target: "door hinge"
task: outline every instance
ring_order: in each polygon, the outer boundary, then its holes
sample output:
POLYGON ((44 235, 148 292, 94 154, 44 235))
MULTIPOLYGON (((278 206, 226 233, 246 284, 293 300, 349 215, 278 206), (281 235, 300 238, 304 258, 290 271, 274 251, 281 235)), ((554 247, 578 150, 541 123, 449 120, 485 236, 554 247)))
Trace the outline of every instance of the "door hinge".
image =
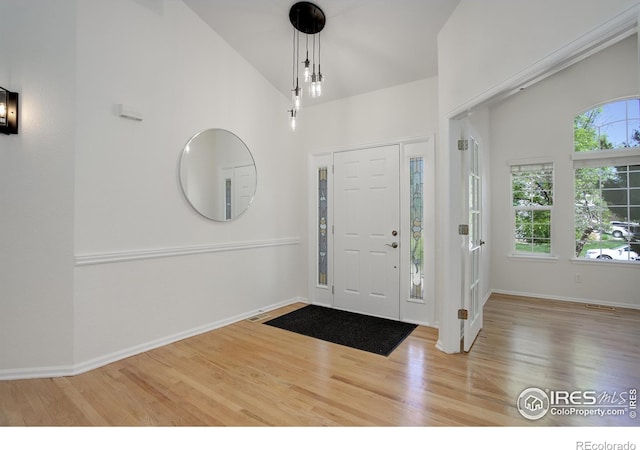
POLYGON ((458 150, 463 151, 468 150, 469 142, 468 140, 464 139, 465 140, 461 139, 457 141, 458 149, 458 150))
POLYGON ((458 227, 458 234, 461 235, 468 236, 469 234, 469 226, 466 224, 460 224, 458 227))
POLYGON ((468 310, 464 309, 459 309, 458 312, 458 319, 464 320, 468 320, 468 310))
POLYGON ((335 290, 333 284, 331 289, 332 295, 335 294, 335 290))

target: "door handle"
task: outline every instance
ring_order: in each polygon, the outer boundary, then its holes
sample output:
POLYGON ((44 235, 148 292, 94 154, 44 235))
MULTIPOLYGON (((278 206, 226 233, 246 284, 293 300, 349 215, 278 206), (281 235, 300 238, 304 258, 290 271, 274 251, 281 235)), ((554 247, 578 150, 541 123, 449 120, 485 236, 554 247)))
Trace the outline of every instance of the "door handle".
POLYGON ((397 248, 398 247, 398 243, 396 242, 394 242, 390 244, 385 244, 385 245, 393 248, 397 248))

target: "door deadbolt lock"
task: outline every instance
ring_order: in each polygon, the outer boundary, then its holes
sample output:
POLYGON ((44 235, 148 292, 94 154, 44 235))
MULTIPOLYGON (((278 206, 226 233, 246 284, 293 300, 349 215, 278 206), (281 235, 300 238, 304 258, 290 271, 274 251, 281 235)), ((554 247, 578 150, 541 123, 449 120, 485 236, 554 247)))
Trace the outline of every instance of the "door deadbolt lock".
POLYGON ((393 235, 391 236, 396 236, 398 235, 398 231, 397 230, 393 230, 391 234, 393 235))

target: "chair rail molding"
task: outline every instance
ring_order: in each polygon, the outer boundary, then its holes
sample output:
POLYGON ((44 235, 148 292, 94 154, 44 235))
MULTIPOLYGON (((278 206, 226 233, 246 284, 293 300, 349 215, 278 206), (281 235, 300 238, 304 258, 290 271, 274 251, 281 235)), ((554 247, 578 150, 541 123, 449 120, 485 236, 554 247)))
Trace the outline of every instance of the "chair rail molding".
POLYGON ((278 238, 266 240, 233 242, 202 245, 165 248, 135 250, 116 252, 108 252, 89 254, 81 254, 75 255, 75 266, 83 266, 141 260, 163 258, 178 256, 185 256, 208 253, 228 252, 242 250, 248 250, 261 248, 300 245, 300 237, 291 238, 278 238))

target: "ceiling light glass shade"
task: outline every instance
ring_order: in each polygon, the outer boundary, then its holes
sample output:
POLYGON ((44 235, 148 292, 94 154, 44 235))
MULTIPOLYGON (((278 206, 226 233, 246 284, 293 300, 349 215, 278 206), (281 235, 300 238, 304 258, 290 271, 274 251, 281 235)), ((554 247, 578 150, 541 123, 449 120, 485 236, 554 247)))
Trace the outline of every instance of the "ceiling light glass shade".
POLYGON ((324 78, 321 72, 319 72, 316 84, 316 96, 318 96, 318 97, 322 95, 323 84, 324 82, 324 78))
POLYGON ((315 72, 314 72, 311 77, 311 81, 310 88, 309 92, 311 97, 316 97, 317 95, 317 76, 315 72))
POLYGON ((303 61, 304 65, 304 82, 307 83, 309 82, 311 78, 310 63, 310 62, 307 54, 307 57, 305 61, 303 61))
POLYGON ((289 111, 290 115, 290 125, 292 130, 295 131, 296 127, 296 118, 297 112, 293 109, 289 111))
POLYGON ((302 108, 302 90, 300 87, 296 86, 296 88, 292 90, 292 97, 293 109, 297 111, 301 110, 302 108))

